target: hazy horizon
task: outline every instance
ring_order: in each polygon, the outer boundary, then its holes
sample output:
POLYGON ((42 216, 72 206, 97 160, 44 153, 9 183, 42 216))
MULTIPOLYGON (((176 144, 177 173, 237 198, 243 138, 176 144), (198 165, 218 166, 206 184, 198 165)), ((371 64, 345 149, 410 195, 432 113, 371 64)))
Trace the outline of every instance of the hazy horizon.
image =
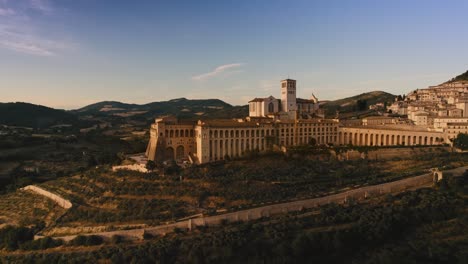
POLYGON ((101 101, 115 101, 140 104, 183 97, 191 99, 217 98, 233 105, 244 105, 253 97, 279 96, 279 81, 289 77, 298 81, 298 97, 309 98, 313 92, 320 100, 331 100, 379 90, 395 94, 405 94, 412 90, 442 83, 466 71, 468 37, 463 35, 468 1, 431 1, 419 2, 397 1, 386 2, 364 1, 238 1, 234 2, 214 1, 141 1, 137 3, 129 1, 61 0, 0 0, 0 102, 26 102, 64 109, 75 109, 101 101))

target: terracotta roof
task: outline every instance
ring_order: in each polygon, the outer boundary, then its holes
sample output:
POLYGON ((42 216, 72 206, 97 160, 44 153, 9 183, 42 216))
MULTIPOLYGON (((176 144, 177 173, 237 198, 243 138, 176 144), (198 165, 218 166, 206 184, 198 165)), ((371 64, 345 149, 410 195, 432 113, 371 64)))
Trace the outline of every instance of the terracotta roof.
POLYGON ((255 122, 239 122, 235 120, 226 119, 224 120, 210 120, 200 121, 201 125, 201 126, 218 127, 231 127, 235 128, 240 127, 258 127, 259 125, 259 123, 255 122))
POLYGON ((252 102, 262 102, 266 99, 262 98, 254 98, 253 100, 249 101, 249 103, 252 102))
POLYGON ((382 116, 371 116, 363 118, 364 119, 394 119, 394 117, 382 116))

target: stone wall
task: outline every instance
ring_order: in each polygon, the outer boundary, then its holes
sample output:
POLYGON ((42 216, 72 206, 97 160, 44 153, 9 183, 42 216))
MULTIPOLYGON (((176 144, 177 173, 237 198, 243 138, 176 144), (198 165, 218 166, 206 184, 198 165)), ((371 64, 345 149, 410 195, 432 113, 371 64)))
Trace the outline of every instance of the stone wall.
MULTIPOLYGON (((433 181, 433 177, 431 173, 423 175, 409 178, 393 182, 359 188, 323 197, 271 205, 213 216, 195 218, 160 226, 139 229, 85 234, 82 235, 97 235, 103 237, 104 240, 110 240, 112 236, 117 235, 127 240, 138 240, 143 239, 144 234, 156 235, 164 235, 168 233, 173 232, 175 228, 184 229, 191 229, 197 226, 201 226, 218 225, 224 221, 231 222, 255 220, 264 217, 296 211, 312 208, 331 203, 344 203, 352 199, 358 201, 385 194, 400 192, 409 189, 431 185, 433 181)), ((61 237, 55 237, 55 239, 61 239, 65 241, 72 240, 76 235, 61 237)))
POLYGON ((70 209, 72 207, 72 203, 69 201, 65 199, 60 196, 43 189, 37 186, 31 185, 30 185, 23 188, 21 189, 27 191, 31 191, 43 196, 44 196, 52 200, 58 204, 60 206, 66 209, 70 209))
POLYGON ((148 171, 145 164, 132 164, 130 165, 124 165, 114 166, 112 167, 112 171, 127 170, 136 171, 144 173, 147 173, 148 171))
POLYGON ((361 153, 355 150, 350 150, 344 153, 340 153, 338 156, 338 159, 343 160, 354 160, 358 159, 367 158, 371 160, 383 159, 384 160, 395 158, 400 158, 413 157, 421 154, 434 152, 435 153, 442 151, 451 151, 451 147, 415 147, 413 148, 407 147, 403 148, 382 148, 375 150, 370 151, 367 153, 361 153))

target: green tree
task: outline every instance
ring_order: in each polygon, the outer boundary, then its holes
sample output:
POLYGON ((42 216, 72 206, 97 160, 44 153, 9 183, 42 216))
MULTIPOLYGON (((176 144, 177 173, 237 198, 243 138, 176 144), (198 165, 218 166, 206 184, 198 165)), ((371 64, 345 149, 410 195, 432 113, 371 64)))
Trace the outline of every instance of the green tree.
POLYGON ((361 99, 357 100, 357 103, 356 103, 358 111, 362 111, 367 110, 367 100, 362 100, 361 99))
POLYGON ((148 171, 153 171, 156 167, 156 163, 152 160, 148 160, 146 164, 146 166, 145 166, 148 171))
POLYGON ((463 150, 464 150, 468 149, 468 134, 461 133, 457 135, 457 136, 453 142, 454 146, 459 148, 463 150))

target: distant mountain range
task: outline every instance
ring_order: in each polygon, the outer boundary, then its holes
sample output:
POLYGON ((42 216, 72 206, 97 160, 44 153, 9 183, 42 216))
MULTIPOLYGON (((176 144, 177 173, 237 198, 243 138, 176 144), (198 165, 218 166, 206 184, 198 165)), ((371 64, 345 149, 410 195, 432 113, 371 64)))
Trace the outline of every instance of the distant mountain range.
MULTIPOLYGON (((144 104, 130 104, 113 101, 105 101, 89 105, 79 109, 68 111, 55 109, 43 106, 26 103, 0 103, 0 125, 21 126, 37 128, 45 128, 62 124, 70 124, 85 127, 93 123, 107 122, 114 124, 137 124, 142 127, 150 123, 158 116, 171 115, 186 119, 190 119, 239 118, 248 116, 248 105, 238 106, 234 106, 218 99, 214 99, 192 100, 184 98, 179 98, 167 101, 155 102, 144 104)), ((359 102, 360 107, 372 105, 378 103, 390 103, 394 101, 395 95, 381 91, 370 92, 338 100, 321 102, 322 107, 324 108, 327 116, 332 116, 338 111, 341 113, 351 113, 357 110, 356 108, 359 102)), ((455 77, 447 82, 468 81, 468 70, 466 72, 455 77)))
MULTIPOLYGON (((180 98, 167 101, 155 102, 144 104, 130 104, 113 101, 104 101, 89 105, 79 109, 68 111, 55 109, 38 105, 23 103, 6 103, 0 104, 0 124, 38 128, 45 128, 56 125, 65 124, 77 125, 79 127, 86 127, 92 122, 106 122, 114 124, 137 124, 141 126, 145 126, 151 123, 157 116, 172 115, 185 119, 190 119, 195 120, 199 119, 238 118, 248 116, 248 105, 240 106, 234 106, 218 99, 214 99, 192 100, 184 98, 180 98)), ((395 95, 379 91, 375 91, 343 99, 324 102, 323 105, 328 114, 334 114, 336 110, 343 112, 355 111, 355 106, 358 100, 365 100, 368 105, 380 102, 393 101, 395 95)))
POLYGON ((70 112, 80 117, 92 116, 97 117, 108 117, 128 119, 128 118, 135 119, 142 121, 147 120, 153 120, 155 117, 165 115, 173 115, 182 118, 188 119, 211 118, 238 118, 248 115, 248 106, 233 106, 219 99, 213 99, 191 100, 184 98, 179 98, 167 101, 155 102, 144 104, 128 104, 120 102, 110 101, 99 102, 70 112))
POLYGON ((114 124, 119 124, 130 123, 142 125, 146 125, 152 122, 157 116, 172 115, 186 119, 191 119, 238 118, 248 116, 248 106, 233 106, 221 100, 215 99, 191 100, 184 98, 179 98, 167 101, 155 102, 140 105, 111 101, 105 101, 89 105, 79 109, 68 111, 55 109, 43 106, 26 103, 0 103, 0 125, 21 126, 42 129, 57 125, 70 124, 79 127, 86 127, 93 123, 106 122, 114 124))

